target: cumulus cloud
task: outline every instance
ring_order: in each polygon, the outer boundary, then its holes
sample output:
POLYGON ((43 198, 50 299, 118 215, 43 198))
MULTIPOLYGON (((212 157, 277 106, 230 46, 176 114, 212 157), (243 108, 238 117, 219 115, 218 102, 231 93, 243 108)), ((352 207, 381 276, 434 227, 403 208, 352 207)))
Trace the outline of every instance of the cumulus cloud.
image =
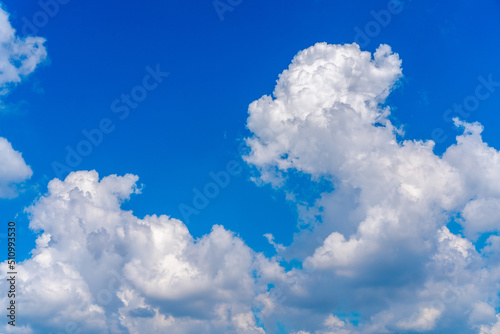
MULTIPOLYGON (((476 250, 472 243, 480 234, 498 231, 498 210, 500 166, 499 152, 482 141, 480 124, 454 121, 464 132, 443 156, 434 155, 432 141, 403 140, 404 131, 395 127, 389 119, 390 108, 383 103, 402 75, 401 61, 388 45, 381 45, 374 54, 361 51, 357 45, 330 45, 320 43, 299 53, 279 78, 272 96, 264 96, 250 105, 247 126, 253 134, 246 142, 252 151, 244 158, 260 172, 259 182, 267 182, 276 187, 285 187, 297 172, 310 176, 313 182, 325 179, 333 183, 335 190, 320 194, 315 204, 306 208, 299 202, 301 220, 308 222, 306 229, 297 233, 292 244, 278 252, 286 258, 303 260, 305 276, 296 290, 286 281, 276 287, 285 291, 284 314, 307 308, 315 315, 326 314, 336 309, 348 314, 354 312, 361 313, 361 321, 357 329, 364 333, 396 332, 418 330, 440 333, 461 331, 471 333, 484 323, 494 321, 494 310, 498 305, 498 266, 491 261, 498 251, 495 239, 491 239, 487 257, 476 250), (466 237, 451 233, 446 226, 452 220, 462 223, 466 237)), ((293 326, 301 326, 311 332, 325 330, 311 321, 293 319, 293 326)))
POLYGON ((5 139, 0 137, 0 198, 10 198, 15 196, 17 192, 16 185, 28 179, 32 176, 32 170, 25 162, 20 152, 14 150, 10 142, 5 139))
POLYGON ((268 288, 256 281, 256 254, 231 232, 220 226, 214 226, 212 232, 195 240, 181 221, 164 216, 147 216, 142 219, 135 217, 132 212, 121 210, 121 204, 139 191, 136 185, 138 178, 134 175, 99 177, 95 171, 87 172, 73 172, 63 181, 55 179, 48 184, 48 193, 28 209, 31 219, 30 228, 43 233, 38 237, 32 258, 18 265, 20 286, 24 290, 17 300, 34 333, 46 333, 70 327, 85 333, 219 333, 223 332, 246 333, 263 333, 263 329, 257 325, 252 309, 256 294, 268 288))

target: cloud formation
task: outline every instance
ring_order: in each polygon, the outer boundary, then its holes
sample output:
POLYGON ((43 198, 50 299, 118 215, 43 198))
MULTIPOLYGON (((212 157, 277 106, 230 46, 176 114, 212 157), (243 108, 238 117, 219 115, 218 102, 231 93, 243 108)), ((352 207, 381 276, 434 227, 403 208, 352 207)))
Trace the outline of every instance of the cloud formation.
MULTIPOLYGON (((303 268, 311 273, 301 281, 300 294, 284 283, 282 289, 289 289, 285 314, 301 313, 301 308, 308 308, 313 314, 326 316, 335 309, 344 314, 359 314, 361 322, 352 331, 366 333, 421 331, 440 333, 472 333, 485 324, 495 321, 495 310, 498 306, 498 263, 491 260, 499 251, 496 237, 490 237, 487 257, 471 243, 480 235, 498 231, 500 183, 499 152, 482 141, 480 124, 454 121, 464 132, 442 157, 433 154, 433 141, 402 140, 403 132, 392 124, 389 118, 390 108, 382 104, 402 74, 401 61, 388 45, 381 45, 373 55, 361 51, 357 45, 330 45, 320 43, 299 53, 280 76, 272 96, 264 96, 250 105, 247 126, 254 135, 246 140, 252 150, 245 159, 260 171, 260 182, 268 182, 277 187, 286 186, 296 172, 311 176, 312 182, 325 179, 334 185, 334 191, 321 194, 314 205, 301 210, 301 221, 308 221, 308 228, 298 233, 293 244, 279 253, 287 259, 296 258, 303 260, 303 268), (447 226, 453 220, 464 226, 464 236, 451 233, 447 226)), ((293 325, 321 331, 320 321, 296 320, 293 325)))
MULTIPOLYGON (((500 153, 482 140, 480 123, 454 122, 463 131, 441 157, 433 153, 433 141, 403 140, 403 131, 391 123, 385 100, 402 75, 401 61, 388 45, 381 45, 374 54, 361 51, 357 45, 330 45, 319 43, 297 54, 288 69, 281 74, 272 96, 264 96, 250 105, 248 123, 252 136, 246 140, 251 152, 244 158, 260 172, 258 181, 285 188, 297 173, 311 178, 311 183, 326 179, 334 188, 317 194, 317 199, 311 206, 297 201, 301 222, 308 222, 295 236, 292 245, 283 245, 270 234, 265 235, 275 247, 278 256, 269 258, 249 248, 237 234, 215 225, 210 233, 195 240, 181 221, 165 216, 149 215, 141 219, 120 206, 134 194, 140 193, 137 175, 99 177, 95 171, 72 172, 65 180, 54 179, 49 183, 48 192, 29 208, 31 228, 40 232, 32 257, 19 265, 20 307, 29 326, 15 329, 4 327, 5 332, 32 333, 70 330, 88 333, 274 333, 280 330, 300 334, 427 332, 432 333, 497 333, 499 325, 500 237, 492 234, 498 231, 497 210, 500 199, 500 153), (279 263, 293 259, 301 261, 295 269, 287 270, 279 263), (475 242, 479 237, 487 238, 484 247, 475 242), (453 224, 463 226, 462 234, 453 224)), ((7 283, 1 279, 0 290, 7 283)))
POLYGON ((14 197, 17 193, 16 185, 23 182, 32 176, 32 170, 25 162, 20 152, 14 150, 10 142, 4 138, 0 137, 0 198, 9 198, 14 197))
POLYGON ((24 289, 19 298, 19 307, 29 320, 30 328, 34 333, 47 333, 67 328, 77 328, 84 333, 214 333, 229 332, 262 333, 251 310, 256 292, 266 289, 255 281, 255 253, 231 232, 220 226, 214 226, 211 233, 195 240, 181 221, 164 216, 147 216, 142 219, 135 217, 132 212, 121 210, 120 205, 135 193, 139 193, 136 183, 138 178, 132 175, 106 177, 100 180, 96 171, 73 172, 63 181, 56 179, 49 183, 47 195, 39 199, 29 210, 31 217, 30 228, 44 232, 38 237, 32 258, 18 265, 20 284, 24 289))
POLYGON ((9 14, 0 7, 0 95, 4 95, 8 93, 9 86, 21 82, 22 78, 32 73, 39 64, 44 61, 47 55, 44 45, 45 39, 40 37, 33 37, 31 36, 23 38, 16 36, 16 32, 9 22, 9 14))

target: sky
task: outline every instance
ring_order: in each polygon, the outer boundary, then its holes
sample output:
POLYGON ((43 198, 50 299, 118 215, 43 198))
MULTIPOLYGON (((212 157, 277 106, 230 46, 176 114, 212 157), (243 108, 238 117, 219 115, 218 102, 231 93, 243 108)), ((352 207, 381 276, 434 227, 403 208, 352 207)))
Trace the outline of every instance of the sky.
MULTIPOLYGON (((217 0, 213 1, 106 1, 44 0, 28 2, 2 0, 0 12, 0 229, 1 291, 7 291, 7 222, 16 221, 17 309, 16 326, 0 323, 0 333, 391 333, 500 333, 500 134, 499 1, 356 0, 350 1, 217 0)), ((6 293, 0 292, 2 306, 10 303, 6 293)))

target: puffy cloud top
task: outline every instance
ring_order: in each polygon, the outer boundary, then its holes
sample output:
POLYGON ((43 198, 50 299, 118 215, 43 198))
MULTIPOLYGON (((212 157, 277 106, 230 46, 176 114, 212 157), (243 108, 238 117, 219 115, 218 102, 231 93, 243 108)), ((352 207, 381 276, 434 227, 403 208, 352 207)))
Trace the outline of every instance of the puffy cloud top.
POLYGON ((373 56, 368 52, 362 52, 356 44, 346 45, 329 45, 321 43, 298 53, 290 65, 280 76, 274 92, 274 97, 264 96, 250 105, 249 110, 248 127, 255 135, 247 141, 252 150, 246 161, 264 168, 263 177, 271 177, 265 171, 266 166, 275 165, 281 170, 294 168, 314 174, 327 173, 341 161, 340 156, 373 152, 375 147, 385 144, 391 144, 392 133, 383 128, 376 128, 371 125, 378 122, 391 126, 385 118, 389 110, 378 109, 378 104, 384 101, 396 80, 401 76, 401 62, 397 54, 393 54, 389 46, 382 45, 373 56), (331 145, 334 139, 336 145, 331 145))

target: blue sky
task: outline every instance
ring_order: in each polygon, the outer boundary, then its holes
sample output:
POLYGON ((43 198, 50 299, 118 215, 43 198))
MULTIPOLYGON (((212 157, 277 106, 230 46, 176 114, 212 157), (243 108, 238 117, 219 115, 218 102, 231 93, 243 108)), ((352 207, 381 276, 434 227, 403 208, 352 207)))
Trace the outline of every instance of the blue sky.
MULTIPOLYGON (((4 1, 1 5, 20 39, 30 35, 44 38, 47 56, 31 74, 22 77, 22 84, 8 84, 8 94, 2 96, 0 115, 0 136, 7 139, 33 171, 31 178, 19 185, 17 197, 0 199, 0 219, 5 222, 14 219, 18 222, 19 259, 30 259, 41 231, 32 232, 26 208, 46 192, 48 180, 66 177, 68 173, 56 174, 54 162, 66 164, 67 146, 75 150, 85 137, 82 131, 95 129, 107 118, 113 128, 72 170, 96 170, 100 176, 134 174, 143 190, 121 206, 141 219, 153 213, 183 220, 193 238, 203 238, 218 224, 235 233, 251 250, 269 259, 278 254, 283 268, 300 267, 334 230, 350 231, 350 227, 316 229, 299 223, 313 216, 314 200, 324 198, 340 185, 332 172, 303 165, 287 174, 287 181, 280 185, 273 184, 261 176, 278 165, 264 159, 264 153, 249 162, 242 157, 256 152, 256 148, 245 145, 245 138, 257 137, 263 120, 257 120, 254 127, 249 126, 249 104, 274 91, 277 80, 298 52, 321 42, 341 45, 359 42, 361 50, 374 53, 381 44, 388 44, 402 61, 402 76, 396 76, 387 100, 380 102, 392 110, 388 119, 395 126, 404 129, 404 136, 398 135, 397 140, 435 140, 433 152, 440 157, 462 133, 450 119, 457 116, 464 122, 478 122, 483 125, 482 140, 492 148, 500 148, 498 107, 500 103, 500 69, 498 65, 500 20, 500 2, 492 0, 480 2, 460 1, 324 1, 222 1, 229 10, 219 14, 212 1, 187 2, 179 1, 69 1, 58 5, 57 13, 41 23, 44 2, 4 1), (203 189, 211 180, 211 173, 224 172, 231 161, 242 169, 208 204, 186 220, 179 207, 183 204, 193 206, 194 189, 203 189), (112 104, 141 85, 152 72, 169 72, 123 120, 112 104), (269 233, 290 251, 280 254, 263 235, 269 233), (474 102, 462 116, 453 110, 454 105, 474 102), (389 6, 397 6, 397 13, 384 18, 380 11, 387 12, 389 6), (484 98, 477 98, 478 87, 484 98), (307 241, 309 227, 312 241, 307 241)), ((363 312, 365 321, 376 311, 345 302, 344 314, 363 312)), ((479 239, 469 238, 483 248, 489 235, 496 235, 498 230, 490 229, 486 231, 470 229, 483 234, 479 239)), ((287 333, 299 332, 298 323, 277 318, 287 333)), ((493 326, 493 320, 479 317, 474 326, 493 326)), ((461 213, 466 203, 449 210, 450 215, 461 213)), ((450 230, 458 234, 463 228, 450 223, 450 230)), ((348 190, 341 197, 349 201, 348 190)), ((394 323, 385 329, 395 331, 394 323)), ((435 328, 446 328, 440 322, 435 328)), ((272 324, 266 330, 273 334, 272 324)), ((485 192, 494 197, 495 191, 485 192)))

